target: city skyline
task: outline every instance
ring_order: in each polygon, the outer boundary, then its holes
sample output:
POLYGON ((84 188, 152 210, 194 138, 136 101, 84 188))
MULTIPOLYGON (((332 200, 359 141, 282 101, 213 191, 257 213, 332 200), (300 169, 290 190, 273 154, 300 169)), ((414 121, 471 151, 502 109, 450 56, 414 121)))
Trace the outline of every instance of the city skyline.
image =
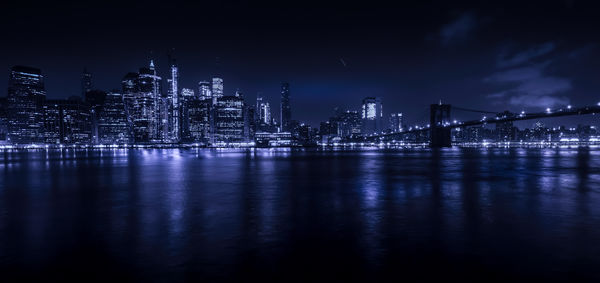
POLYGON ((430 105, 429 121, 415 125, 405 123, 403 112, 386 113, 389 120, 385 124, 382 97, 364 97, 359 111, 336 108, 335 113, 316 127, 292 118, 292 97, 289 83, 281 82, 280 116, 273 115, 269 102, 257 93, 255 105, 246 101, 244 93, 238 88, 233 95, 226 94, 224 78, 216 77, 198 82, 198 91, 188 88, 179 88, 179 74, 177 65, 170 55, 169 76, 165 81, 159 76, 154 60, 137 72, 127 72, 121 80, 121 90, 106 91, 94 89, 92 74, 85 68, 81 76, 81 96, 73 96, 68 99, 47 99, 43 72, 37 68, 22 66, 12 66, 7 97, 0 100, 0 142, 10 145, 43 144, 110 145, 155 144, 219 146, 307 146, 383 142, 392 142, 396 145, 425 143, 432 147, 446 147, 476 143, 525 142, 595 144, 600 140, 596 126, 579 124, 575 127, 545 127, 541 121, 556 117, 566 117, 600 113, 600 104, 581 107, 569 105, 558 108, 547 108, 542 112, 490 112, 439 103, 430 105), (457 120, 455 111, 476 113, 482 117, 475 120, 457 120), (514 123, 525 120, 534 121, 533 128, 519 129, 514 123), (496 125, 491 130, 487 125, 496 125))

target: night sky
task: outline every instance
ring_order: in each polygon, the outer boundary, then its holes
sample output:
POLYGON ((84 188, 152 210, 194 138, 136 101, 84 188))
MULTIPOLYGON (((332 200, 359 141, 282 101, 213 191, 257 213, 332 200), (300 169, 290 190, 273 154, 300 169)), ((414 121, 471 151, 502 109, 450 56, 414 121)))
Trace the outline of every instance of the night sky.
MULTIPOLYGON (((9 70, 12 65, 26 65, 41 68, 46 80, 48 98, 63 98, 80 93, 80 76, 84 66, 93 74, 94 88, 106 90, 119 89, 122 75, 146 65, 153 57, 161 75, 166 78, 168 49, 174 48, 180 71, 180 86, 197 90, 197 82, 219 74, 224 80, 226 94, 233 94, 237 87, 243 91, 248 102, 252 104, 258 91, 268 98, 278 118, 280 82, 286 81, 291 83, 293 118, 316 125, 333 114, 334 107, 358 110, 362 97, 382 96, 384 113, 404 112, 408 123, 427 121, 427 105, 440 101, 468 108, 496 111, 540 111, 548 107, 594 104, 600 101, 600 10, 588 1, 504 1, 480 3, 416 1, 412 4, 393 5, 375 1, 364 1, 354 4, 342 2, 302 1, 257 2, 225 1, 182 3, 176 1, 108 2, 89 4, 78 1, 57 3, 49 1, 43 4, 28 2, 0 8, 2 38, 0 64, 0 88, 6 90, 9 70)), ((581 119, 561 118, 557 124, 578 123, 581 119)), ((458 118, 474 118, 478 115, 456 113, 458 118)), ((589 116, 585 122, 594 124, 598 117, 589 116)))

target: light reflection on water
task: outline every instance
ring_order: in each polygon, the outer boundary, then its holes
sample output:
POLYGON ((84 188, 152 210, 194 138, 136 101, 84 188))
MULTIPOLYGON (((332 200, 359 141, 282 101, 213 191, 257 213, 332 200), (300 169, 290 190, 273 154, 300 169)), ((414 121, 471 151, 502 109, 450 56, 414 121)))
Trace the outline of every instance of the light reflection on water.
POLYGON ((124 272, 136 278, 164 278, 183 280, 190 277, 213 280, 239 278, 246 276, 275 276, 280 273, 300 271, 331 276, 343 271, 351 278, 389 275, 399 269, 408 275, 432 268, 458 274, 471 271, 537 278, 567 278, 574 272, 583 278, 597 278, 593 265, 600 264, 600 221, 600 151, 588 149, 453 148, 447 149, 339 151, 256 149, 140 149, 6 151, 0 154, 0 256, 1 271, 48 271, 74 265, 84 269, 81 257, 113 272, 124 272))

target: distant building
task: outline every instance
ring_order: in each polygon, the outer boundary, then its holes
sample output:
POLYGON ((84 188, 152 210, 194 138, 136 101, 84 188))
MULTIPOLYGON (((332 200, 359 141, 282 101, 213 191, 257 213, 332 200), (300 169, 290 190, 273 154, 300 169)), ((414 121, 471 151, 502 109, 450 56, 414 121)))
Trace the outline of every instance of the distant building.
POLYGON ((271 110, 269 102, 262 102, 259 107, 259 119, 261 124, 270 125, 272 122, 271 110))
POLYGON ((347 110, 347 111, 339 113, 334 122, 338 124, 335 126, 336 130, 336 135, 343 138, 360 136, 362 132, 362 121, 361 116, 357 111, 353 111, 347 110))
POLYGON ((285 146, 289 146, 293 145, 292 137, 291 133, 287 132, 272 133, 266 132, 257 132, 255 135, 255 143, 257 147, 272 147, 285 146))
POLYGON ((9 83, 7 101, 8 129, 8 140, 12 143, 39 143, 44 141, 44 137, 43 133, 44 127, 44 115, 43 106, 46 96, 43 77, 40 69, 22 66, 13 66, 9 75, 9 83))
POLYGON ((210 141, 211 129, 211 120, 212 100, 204 100, 196 98, 197 99, 192 99, 187 102, 187 110, 185 115, 188 120, 186 128, 186 141, 193 142, 198 142, 207 143, 210 141))
POLYGON ((144 143, 161 140, 163 137, 159 131, 165 125, 165 112, 161 89, 161 77, 157 75, 155 69, 153 61, 152 60, 149 67, 140 68, 139 73, 129 73, 122 79, 123 97, 130 123, 133 129, 133 137, 135 142, 144 143), (163 114, 161 116, 161 109, 163 114))
POLYGON ((104 105, 104 102, 106 98, 106 92, 98 90, 90 90, 85 93, 85 102, 89 105, 90 109, 91 120, 92 126, 92 138, 91 143, 98 143, 98 116, 104 105))
POLYGON ((44 137, 46 143, 84 144, 90 143, 92 136, 92 124, 89 105, 81 101, 73 100, 47 100, 44 105, 44 137))
POLYGON ((242 142, 244 139, 244 109, 243 111, 244 103, 242 98, 234 96, 223 96, 217 99, 214 111, 214 131, 213 131, 215 142, 242 142))
POLYGON ((401 113, 391 113, 390 116, 390 126, 391 132, 401 132, 403 129, 403 114, 401 113))
POLYGON ((212 98, 212 90, 211 83, 207 81, 200 81, 198 84, 198 97, 202 100, 211 100, 212 98))
MULTIPOLYGON (((511 121, 505 121, 503 122, 496 123, 497 142, 498 141, 510 141, 515 140, 516 136, 516 127, 513 126, 513 122, 511 121)), ((515 114, 508 111, 505 111, 496 115, 499 118, 512 118, 516 115, 515 114)))
POLYGON ((257 129, 254 117, 255 115, 255 110, 254 106, 250 105, 244 105, 244 139, 247 141, 253 141, 254 139, 255 133, 257 129))
POLYGON ((84 98, 87 92, 91 91, 92 89, 92 74, 87 71, 88 70, 84 68, 81 79, 81 89, 82 87, 81 97, 84 98))
POLYGON ((216 103, 216 99, 223 97, 224 93, 224 86, 223 79, 221 78, 215 77, 213 78, 212 79, 212 86, 211 90, 212 94, 213 102, 216 103))
POLYGON ((383 130, 382 123, 383 116, 381 99, 377 97, 368 97, 362 100, 362 120, 363 134, 370 134, 379 133, 383 130))
POLYGON ((180 101, 180 95, 178 85, 178 68, 175 63, 175 60, 169 56, 170 66, 170 78, 167 79, 168 85, 166 104, 168 113, 165 118, 167 119, 167 125, 163 131, 166 132, 166 136, 163 137, 163 140, 170 142, 178 142, 180 139, 180 101))
POLYGON ((97 115, 98 119, 97 125, 98 129, 98 143, 103 144, 127 144, 133 142, 131 132, 126 113, 126 109, 123 97, 120 93, 111 92, 106 94, 103 104, 97 115))
POLYGON ((7 103, 7 98, 3 97, 0 97, 0 143, 5 143, 7 139, 8 131, 8 124, 7 103))
POLYGON ((281 131, 286 132, 290 131, 291 114, 290 95, 289 83, 282 83, 281 88, 281 94, 280 115, 280 119, 281 131))

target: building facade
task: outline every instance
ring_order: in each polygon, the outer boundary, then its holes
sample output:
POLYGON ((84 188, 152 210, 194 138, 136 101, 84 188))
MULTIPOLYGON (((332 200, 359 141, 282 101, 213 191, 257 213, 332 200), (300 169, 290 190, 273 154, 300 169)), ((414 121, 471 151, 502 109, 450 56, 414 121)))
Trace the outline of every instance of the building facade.
POLYGON ((290 90, 289 83, 282 83, 281 88, 281 94, 280 115, 280 119, 281 131, 286 132, 290 131, 291 114, 290 95, 290 90))
POLYGON ((383 113, 381 99, 377 97, 368 97, 362 100, 362 120, 363 134, 367 135, 371 134, 380 133, 383 129, 382 125, 383 113))
POLYGON ((8 140, 12 143, 20 144, 29 143, 39 143, 44 141, 44 113, 43 108, 46 95, 44 84, 44 79, 40 69, 22 66, 13 66, 9 75, 9 83, 7 101, 8 129, 8 140))

